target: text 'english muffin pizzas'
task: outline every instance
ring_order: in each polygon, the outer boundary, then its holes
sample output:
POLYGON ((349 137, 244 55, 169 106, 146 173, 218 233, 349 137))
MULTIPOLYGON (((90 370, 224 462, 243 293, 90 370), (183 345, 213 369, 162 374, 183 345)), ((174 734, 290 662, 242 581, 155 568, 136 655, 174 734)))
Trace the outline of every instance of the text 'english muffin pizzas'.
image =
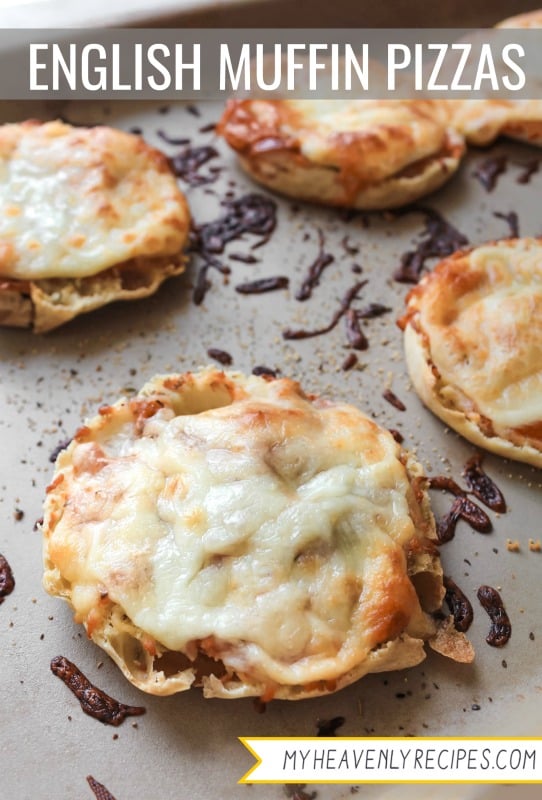
POLYGON ((33 328, 37 333, 50 330, 80 314, 120 299, 134 299, 152 294, 166 278, 184 271, 185 258, 182 252, 188 239, 189 214, 186 202, 176 183, 165 156, 134 135, 103 126, 88 128, 71 126, 59 121, 47 122, 28 121, 0 126, 0 325, 33 328))
POLYGON ((396 443, 391 434, 353 407, 305 394, 294 380, 244 376, 208 368, 199 372, 155 377, 135 396, 105 407, 79 431, 58 458, 53 481, 48 488, 43 525, 46 590, 69 601, 92 640, 105 649, 131 682, 147 692, 163 696, 201 685, 206 697, 304 698, 336 691, 368 673, 413 666, 424 658, 424 641, 435 637, 435 649, 464 661, 472 659, 471 645, 459 634, 446 637, 431 615, 440 609, 444 593, 434 525, 420 465, 396 443))
POLYGON ((435 190, 447 181, 456 170, 464 151, 464 140, 449 124, 447 106, 437 101, 391 100, 231 100, 227 105, 217 130, 238 154, 243 168, 257 181, 274 190, 297 199, 358 209, 386 209, 405 205, 435 190))
POLYGON ((453 429, 475 444, 502 456, 542 467, 542 239, 526 238, 500 241, 456 253, 443 261, 414 288, 407 297, 407 310, 399 325, 404 328, 406 357, 409 374, 417 392, 425 404, 453 429))

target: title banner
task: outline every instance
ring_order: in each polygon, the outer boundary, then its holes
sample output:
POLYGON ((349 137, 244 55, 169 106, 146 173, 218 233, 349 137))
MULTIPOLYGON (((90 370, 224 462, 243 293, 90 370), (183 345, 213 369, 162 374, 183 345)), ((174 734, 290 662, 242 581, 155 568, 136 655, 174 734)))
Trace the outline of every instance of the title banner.
POLYGON ((143 29, 71 30, 0 31, 0 99, 13 99, 223 99, 229 96, 323 98, 449 98, 542 99, 542 30, 362 29, 339 30, 253 29, 143 29))

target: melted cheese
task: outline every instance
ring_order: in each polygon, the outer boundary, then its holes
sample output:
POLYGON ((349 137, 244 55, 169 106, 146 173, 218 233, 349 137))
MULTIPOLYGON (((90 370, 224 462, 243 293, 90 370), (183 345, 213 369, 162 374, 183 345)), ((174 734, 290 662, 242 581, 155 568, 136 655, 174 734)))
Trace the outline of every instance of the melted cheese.
POLYGON ((400 449, 390 434, 353 407, 309 400, 293 381, 230 378, 212 369, 178 381, 156 377, 137 398, 102 410, 59 458, 55 485, 49 494, 45 514, 46 560, 50 576, 60 572, 79 620, 87 621, 104 598, 122 609, 136 626, 169 650, 191 653, 196 643, 206 642, 231 670, 284 684, 305 684, 308 680, 333 680, 360 663, 373 648, 402 634, 420 606, 408 576, 405 549, 417 536, 430 535, 430 522, 413 521, 414 495, 400 449))
POLYGON ((360 166, 374 173, 367 177, 375 181, 396 173, 406 165, 439 152, 445 144, 447 119, 438 103, 430 101, 402 101, 360 100, 347 102, 334 100, 304 100, 300 101, 285 101, 288 112, 285 116, 284 131, 290 134, 299 136, 301 152, 313 162, 327 164, 339 164, 346 158, 362 157, 366 163, 360 166))
POLYGON ((165 157, 136 136, 105 127, 75 128, 57 121, 43 124, 29 122, 2 126, 0 130, 0 273, 2 277, 33 280, 48 278, 81 278, 94 275, 110 267, 136 257, 168 256, 178 253, 184 245, 188 227, 188 211, 165 157))

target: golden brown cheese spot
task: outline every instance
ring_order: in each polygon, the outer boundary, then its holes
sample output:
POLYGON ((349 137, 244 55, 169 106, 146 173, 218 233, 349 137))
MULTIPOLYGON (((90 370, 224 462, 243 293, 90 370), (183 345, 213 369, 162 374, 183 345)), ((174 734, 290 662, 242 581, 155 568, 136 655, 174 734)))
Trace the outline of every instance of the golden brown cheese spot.
POLYGON ((86 241, 86 237, 81 234, 77 234, 70 237, 68 241, 69 245, 76 248, 80 248, 84 245, 86 241))
POLYGON ((175 376, 166 378, 163 383, 164 388, 170 391, 175 392, 179 392, 182 388, 187 380, 186 376, 175 376))
POLYGON ((404 631, 411 617, 418 605, 418 600, 413 585, 405 574, 404 565, 404 559, 400 553, 391 551, 384 556, 377 556, 380 568, 378 575, 374 574, 369 576, 365 582, 360 604, 360 610, 365 618, 372 647, 395 638, 404 631))
POLYGON ((520 446, 523 446, 527 444, 535 447, 542 451, 542 421, 528 425, 526 425, 515 428, 508 431, 508 437, 512 441, 520 446))
POLYGON ((51 483, 47 486, 45 490, 47 494, 54 492, 63 481, 65 476, 61 473, 58 473, 55 477, 51 483))
POLYGON ((78 442, 82 442, 87 440, 91 436, 92 432, 88 426, 83 425, 77 429, 74 435, 74 441, 78 442))
POLYGON ((296 145, 295 140, 287 138, 281 134, 280 129, 279 105, 253 103, 242 101, 228 100, 224 115, 217 128, 218 132, 226 136, 230 145, 239 151, 244 152, 250 150, 255 154, 259 151, 265 151, 271 149, 294 148, 296 145))
POLYGON ((73 457, 73 467, 74 475, 78 476, 85 472, 91 475, 96 474, 107 465, 109 461, 100 445, 94 442, 90 442, 75 449, 73 457))
POLYGON ((146 421, 158 413, 158 411, 164 407, 164 403, 160 400, 154 399, 139 399, 137 400, 131 400, 129 404, 130 411, 135 419, 134 424, 134 428, 137 435, 142 435, 146 421))
POLYGON ((407 560, 410 560, 417 555, 424 554, 434 556, 438 555, 438 548, 433 540, 427 538, 413 537, 407 544, 406 548, 407 560))

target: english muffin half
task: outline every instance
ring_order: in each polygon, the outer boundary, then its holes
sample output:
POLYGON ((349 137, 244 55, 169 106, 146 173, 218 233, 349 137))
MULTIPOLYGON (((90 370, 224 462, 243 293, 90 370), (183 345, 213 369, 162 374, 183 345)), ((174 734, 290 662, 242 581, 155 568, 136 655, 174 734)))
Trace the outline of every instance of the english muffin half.
POLYGON ((449 126, 446 104, 437 101, 381 100, 279 100, 275 101, 242 100, 229 102, 217 129, 238 154, 242 165, 255 180, 285 195, 322 204, 360 209, 385 209, 405 205, 439 188, 456 171, 464 150, 463 138, 449 126))
POLYGON ((133 299, 153 294, 165 278, 183 272, 185 263, 183 252, 188 237, 189 215, 187 204, 163 154, 151 147, 141 137, 106 127, 73 127, 60 121, 46 122, 28 121, 0 126, 0 325, 31 327, 37 332, 47 331, 82 313, 119 299, 133 299))
POLYGON ((71 444, 59 455, 46 501, 43 525, 46 590, 68 601, 91 639, 106 650, 134 685, 155 695, 167 695, 201 685, 206 697, 247 697, 298 699, 333 692, 367 673, 409 667, 424 659, 424 642, 437 634, 432 614, 440 608, 444 592, 433 518, 420 465, 396 443, 391 434, 354 407, 305 394, 294 380, 244 376, 209 368, 199 372, 155 377, 135 397, 107 406, 77 432, 71 444))
POLYGON ((405 352, 409 373, 416 391, 427 406, 448 425, 476 445, 506 457, 542 467, 542 239, 527 238, 499 241, 456 253, 443 261, 414 288, 407 297, 407 312, 399 323, 404 329, 405 352))

